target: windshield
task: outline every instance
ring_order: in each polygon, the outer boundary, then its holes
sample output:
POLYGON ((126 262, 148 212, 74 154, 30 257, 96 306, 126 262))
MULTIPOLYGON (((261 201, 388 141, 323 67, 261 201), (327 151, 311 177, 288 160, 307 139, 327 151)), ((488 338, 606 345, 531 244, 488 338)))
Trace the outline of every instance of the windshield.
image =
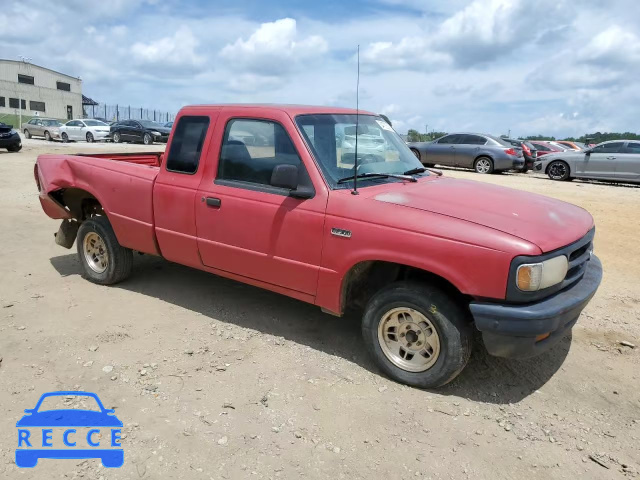
MULTIPOLYGON (((296 116, 296 122, 315 158, 332 188, 351 188, 351 182, 339 186, 338 180, 354 175, 356 132, 358 143, 358 150, 357 154, 358 164, 357 174, 385 173, 392 174, 402 174, 406 171, 422 167, 419 161, 389 124, 380 117, 369 115, 359 115, 357 131, 356 130, 356 115, 317 114, 296 116)), ((366 186, 376 183, 398 181, 397 179, 376 177, 359 179, 358 186, 366 186)))
POLYGON ((96 120, 84 120, 85 125, 90 126, 107 126, 106 124, 100 121, 96 120))
POLYGON ((143 126, 147 128, 160 128, 163 127, 159 124, 153 121, 145 120, 138 120, 139 123, 143 126))

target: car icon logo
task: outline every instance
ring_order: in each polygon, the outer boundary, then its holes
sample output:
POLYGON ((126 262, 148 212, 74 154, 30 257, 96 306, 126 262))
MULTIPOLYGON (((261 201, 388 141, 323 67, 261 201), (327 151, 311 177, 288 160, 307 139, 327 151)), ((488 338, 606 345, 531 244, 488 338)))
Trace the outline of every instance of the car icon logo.
POLYGON ((117 468, 122 466, 124 462, 123 450, 120 443, 122 423, 114 414, 114 410, 106 409, 95 393, 75 391, 57 391, 43 394, 33 409, 26 409, 25 414, 16 424, 18 431, 18 446, 15 452, 15 462, 18 467, 25 468, 35 467, 39 459, 84 459, 99 458, 103 466, 109 468, 117 468), (96 405, 97 409, 60 408, 48 409, 42 404, 58 400, 54 397, 63 397, 67 399, 71 396, 96 405))

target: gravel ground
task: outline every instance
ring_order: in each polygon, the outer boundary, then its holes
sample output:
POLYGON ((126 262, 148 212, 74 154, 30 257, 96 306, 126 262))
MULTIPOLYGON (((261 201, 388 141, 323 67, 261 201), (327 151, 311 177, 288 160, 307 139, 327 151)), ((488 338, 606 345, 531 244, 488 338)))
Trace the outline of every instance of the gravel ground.
POLYGON ((75 253, 53 243, 57 223, 42 214, 31 172, 37 155, 47 152, 158 150, 163 148, 105 144, 50 144, 40 140, 26 140, 22 153, 0 153, 0 372, 2 417, 0 421, 0 478, 130 479, 341 478, 525 479, 638 478, 640 467, 640 187, 579 182, 559 183, 531 174, 480 175, 447 169, 445 175, 489 182, 543 194, 578 204, 593 213, 597 227, 595 250, 605 266, 604 283, 583 314, 572 334, 546 355, 526 361, 506 361, 487 356, 477 341, 470 365, 453 383, 437 391, 423 391, 399 385, 382 376, 366 355, 361 341, 358 318, 334 318, 302 302, 147 256, 135 256, 133 277, 114 287, 100 287, 83 280, 75 253), (124 467, 105 470, 98 460, 42 460, 34 470, 15 467, 16 422, 43 392, 67 389, 93 391, 123 422, 124 467))

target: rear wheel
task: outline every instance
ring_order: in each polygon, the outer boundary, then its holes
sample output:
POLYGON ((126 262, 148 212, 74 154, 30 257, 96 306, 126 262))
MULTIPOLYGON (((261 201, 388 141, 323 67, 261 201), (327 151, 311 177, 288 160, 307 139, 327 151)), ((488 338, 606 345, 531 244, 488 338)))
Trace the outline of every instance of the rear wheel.
POLYGON ((551 162, 547 168, 547 174, 550 179, 558 181, 565 181, 569 179, 570 171, 568 164, 565 162, 560 160, 556 160, 551 162))
POLYGON ((87 132, 86 137, 86 141, 89 143, 93 143, 94 141, 94 137, 92 133, 91 132, 87 132))
POLYGON ((143 137, 143 142, 145 145, 149 145, 153 143, 151 135, 149 133, 145 133, 143 137))
POLYGON ((494 167, 493 162, 490 158, 486 157, 481 157, 475 160, 474 166, 474 170, 478 173, 483 174, 489 174, 494 171, 494 167))
POLYGON ((465 311, 451 297, 441 290, 428 284, 402 281, 394 283, 382 289, 371 298, 365 310, 362 327, 363 335, 367 348, 382 371, 396 381, 421 388, 433 388, 441 386, 451 381, 462 371, 471 354, 472 328, 465 311))
POLYGON ((114 143, 120 143, 121 141, 121 136, 119 132, 114 132, 112 138, 114 143))
POLYGON ((62 142, 64 143, 68 143, 69 141, 68 135, 66 133, 62 133, 61 138, 62 138, 62 142))
POLYGON ((31 137, 31 135, 28 129, 25 129, 24 132, 25 138, 30 139, 31 137))
POLYGON ((82 223, 78 231, 77 242, 77 248, 79 259, 83 266, 85 277, 92 282, 103 285, 115 284, 129 277, 132 271, 133 253, 130 249, 123 247, 119 244, 115 234, 106 216, 95 216, 82 223))

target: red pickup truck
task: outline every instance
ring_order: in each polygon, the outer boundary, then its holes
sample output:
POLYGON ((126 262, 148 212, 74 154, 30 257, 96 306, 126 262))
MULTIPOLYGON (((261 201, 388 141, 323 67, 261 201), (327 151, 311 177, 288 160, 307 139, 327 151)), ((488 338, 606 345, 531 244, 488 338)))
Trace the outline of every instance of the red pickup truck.
POLYGON ((446 177, 424 168, 384 118, 371 113, 333 107, 213 105, 184 107, 177 116, 165 153, 136 153, 39 156, 34 171, 42 207, 48 216, 63 220, 55 241, 70 249, 77 236, 77 251, 87 279, 98 284, 114 284, 130 276, 134 250, 278 292, 321 307, 325 312, 341 316, 347 309, 362 312, 362 331, 367 348, 380 368, 399 382, 421 387, 437 387, 450 381, 465 367, 471 353, 473 328, 480 330, 489 353, 505 357, 527 357, 543 352, 570 330, 602 281, 602 263, 593 255, 594 221, 588 212, 576 206, 541 196, 482 183, 446 177), (364 140, 355 148, 356 136, 364 140))

